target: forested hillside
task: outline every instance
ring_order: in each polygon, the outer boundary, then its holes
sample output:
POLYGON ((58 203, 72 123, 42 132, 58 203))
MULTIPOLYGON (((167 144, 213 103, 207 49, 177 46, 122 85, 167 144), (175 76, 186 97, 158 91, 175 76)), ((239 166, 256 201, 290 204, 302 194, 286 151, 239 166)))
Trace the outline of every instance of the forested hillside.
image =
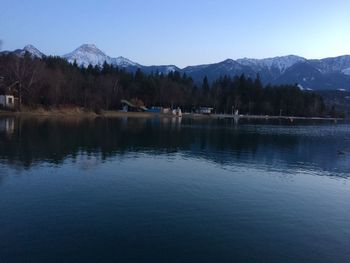
POLYGON ((105 63, 101 67, 97 66, 80 67, 76 63, 70 64, 65 59, 58 57, 44 57, 40 59, 27 54, 22 57, 12 54, 0 56, 0 74, 3 78, 1 91, 6 92, 5 87, 17 81, 18 83, 12 91, 21 99, 21 104, 33 107, 42 106, 46 107, 69 106, 78 106, 97 111, 102 110, 116 110, 121 108, 120 99, 139 99, 147 106, 180 107, 184 110, 191 111, 201 106, 209 106, 214 108, 216 113, 231 113, 234 109, 238 109, 240 113, 251 114, 310 116, 318 116, 335 115, 335 110, 327 109, 323 101, 322 97, 311 92, 303 91, 294 85, 268 85, 264 87, 258 76, 254 79, 242 75, 234 77, 223 76, 210 83, 206 76, 200 85, 187 75, 172 71, 167 74, 155 72, 147 74, 139 70, 133 73, 105 63))

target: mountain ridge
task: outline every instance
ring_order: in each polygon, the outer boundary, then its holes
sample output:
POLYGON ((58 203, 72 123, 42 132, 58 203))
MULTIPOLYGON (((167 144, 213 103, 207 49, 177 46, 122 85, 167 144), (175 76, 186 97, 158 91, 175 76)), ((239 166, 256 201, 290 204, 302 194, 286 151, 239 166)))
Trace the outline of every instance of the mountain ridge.
MULTIPOLYGON (((197 65, 180 68, 174 65, 154 65, 148 66, 142 65, 122 56, 114 58, 107 55, 93 44, 82 44, 81 46, 61 57, 72 63, 76 62, 80 66, 86 67, 90 65, 95 66, 102 66, 104 62, 135 72, 139 68, 147 73, 162 73, 166 74, 172 71, 178 71, 181 73, 185 73, 193 78, 194 80, 200 82, 206 76, 212 81, 224 75, 233 76, 244 74, 250 77, 260 76, 263 83, 280 84, 286 84, 295 83, 306 89, 345 89, 350 90, 350 55, 345 55, 320 59, 307 59, 303 57, 295 55, 291 55, 272 57, 260 59, 251 58, 231 59, 227 59, 221 62, 197 65)), ((27 45, 22 49, 18 49, 12 52, 21 56, 27 51, 33 56, 41 58, 47 56, 32 45, 27 45)), ((0 53, 6 54, 11 53, 11 51, 4 51, 0 53)))

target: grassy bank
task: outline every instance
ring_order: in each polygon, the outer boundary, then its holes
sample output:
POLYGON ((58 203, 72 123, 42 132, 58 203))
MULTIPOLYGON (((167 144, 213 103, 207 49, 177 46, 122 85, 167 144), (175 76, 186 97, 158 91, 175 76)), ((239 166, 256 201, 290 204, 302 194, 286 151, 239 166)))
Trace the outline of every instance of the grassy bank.
POLYGON ((97 114, 91 111, 76 107, 54 108, 47 109, 43 108, 33 108, 23 107, 21 111, 10 111, 0 110, 0 115, 22 116, 96 116, 97 114))
POLYGON ((158 116, 159 117, 166 116, 168 117, 173 115, 159 113, 145 112, 131 112, 109 111, 104 111, 96 112, 82 108, 75 107, 53 108, 48 109, 46 108, 31 108, 25 107, 20 111, 16 111, 0 110, 0 116, 36 116, 41 117, 39 116, 48 117, 50 116, 55 117, 135 117, 139 118, 152 117, 158 116))

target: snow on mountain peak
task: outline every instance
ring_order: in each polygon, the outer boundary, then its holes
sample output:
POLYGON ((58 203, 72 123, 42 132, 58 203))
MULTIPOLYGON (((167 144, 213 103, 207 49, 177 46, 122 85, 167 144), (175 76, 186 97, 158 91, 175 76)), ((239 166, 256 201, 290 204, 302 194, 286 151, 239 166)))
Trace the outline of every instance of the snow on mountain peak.
POLYGON ((96 45, 92 44, 84 44, 80 46, 73 51, 74 52, 81 52, 92 53, 99 54, 105 56, 107 55, 99 49, 96 45))
POLYGON ((83 44, 78 48, 96 49, 98 49, 96 45, 94 44, 83 44))
POLYGON ((102 65, 105 61, 110 64, 110 58, 93 44, 83 44, 77 48, 73 51, 63 56, 64 58, 68 60, 68 62, 73 63, 75 60, 77 64, 82 66, 85 67, 89 66, 90 64, 94 66, 98 65, 102 65))
POLYGON ((73 63, 75 60, 77 64, 81 66, 86 67, 90 65, 94 66, 98 65, 99 66, 103 65, 104 62, 118 66, 122 67, 137 66, 139 65, 130 60, 123 57, 112 58, 107 55, 93 44, 83 44, 73 51, 63 56, 68 62, 73 63))
POLYGON ((259 59, 254 59, 248 58, 238 59, 237 62, 244 65, 254 67, 258 67, 259 69, 266 68, 269 70, 276 69, 277 69, 282 73, 292 66, 297 63, 306 61, 306 59, 305 58, 293 55, 288 55, 286 56, 282 56, 269 58, 259 59))
POLYGON ((135 66, 140 66, 140 65, 124 57, 120 56, 116 58, 112 58, 112 63, 113 65, 117 65, 122 67, 135 66))
POLYGON ((336 57, 326 58, 318 60, 314 59, 315 60, 311 60, 315 65, 320 72, 325 73, 330 73, 341 72, 346 75, 350 75, 349 73, 350 65, 350 55, 343 55, 345 56, 340 56, 336 57))
POLYGON ((222 62, 226 64, 232 64, 236 62, 232 59, 228 59, 230 58, 227 59, 222 62))
POLYGON ((29 44, 25 46, 24 46, 23 50, 37 50, 36 47, 32 46, 34 45, 29 44))
POLYGON ((31 56, 41 58, 45 55, 37 49, 37 48, 30 44, 29 44, 27 45, 26 45, 20 53, 20 55, 24 55, 26 51, 27 52, 31 54, 31 56))

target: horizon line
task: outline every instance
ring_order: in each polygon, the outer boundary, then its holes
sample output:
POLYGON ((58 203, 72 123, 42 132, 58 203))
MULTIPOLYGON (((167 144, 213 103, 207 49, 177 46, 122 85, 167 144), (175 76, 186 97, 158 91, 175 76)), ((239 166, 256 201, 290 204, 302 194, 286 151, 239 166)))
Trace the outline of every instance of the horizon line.
POLYGON ((346 54, 330 56, 314 58, 308 58, 304 56, 298 55, 292 53, 285 55, 281 55, 262 57, 263 58, 247 57, 247 56, 236 58, 232 58, 228 57, 220 59, 214 62, 207 62, 196 64, 190 64, 182 67, 175 64, 165 64, 167 63, 159 64, 144 64, 137 61, 128 57, 120 55, 115 56, 111 56, 107 54, 102 50, 95 44, 91 43, 84 43, 70 51, 61 55, 57 54, 45 54, 41 49, 36 46, 32 44, 27 44, 22 48, 17 48, 13 50, 0 50, 0 53, 5 52, 12 52, 23 49, 28 46, 31 46, 35 48, 40 51, 43 55, 48 56, 55 56, 62 57, 68 54, 85 45, 89 45, 95 47, 107 56, 111 58, 116 58, 121 57, 129 60, 141 66, 149 66, 147 67, 156 66, 174 66, 180 69, 185 69, 186 67, 199 66, 203 66, 221 63, 227 60, 231 60, 235 61, 239 63, 238 60, 248 59, 249 60, 265 60, 270 59, 287 57, 292 56, 301 58, 307 60, 320 60, 345 56, 349 56, 350 54, 346 54))

